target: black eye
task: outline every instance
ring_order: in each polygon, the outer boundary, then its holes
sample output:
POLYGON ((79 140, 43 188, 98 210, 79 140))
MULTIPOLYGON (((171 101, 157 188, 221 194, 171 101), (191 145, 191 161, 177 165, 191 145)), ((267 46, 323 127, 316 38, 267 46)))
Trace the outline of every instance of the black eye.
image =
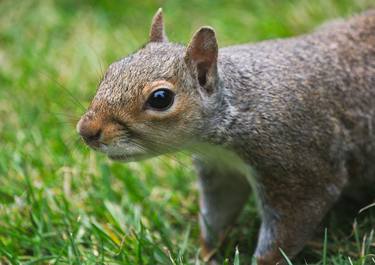
POLYGON ((151 108, 156 110, 161 111, 168 109, 173 103, 175 94, 170 90, 165 88, 162 88, 152 92, 147 101, 147 106, 151 108))

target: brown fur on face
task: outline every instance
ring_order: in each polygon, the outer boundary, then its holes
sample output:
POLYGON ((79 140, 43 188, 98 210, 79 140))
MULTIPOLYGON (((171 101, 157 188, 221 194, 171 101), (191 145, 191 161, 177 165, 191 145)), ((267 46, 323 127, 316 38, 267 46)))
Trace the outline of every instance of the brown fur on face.
POLYGON ((145 152, 156 154, 177 150, 191 140, 196 139, 196 132, 201 121, 200 102, 200 95, 194 87, 195 83, 191 74, 188 73, 186 64, 184 60, 185 48, 178 45, 166 43, 150 43, 138 52, 111 65, 102 81, 87 113, 85 119, 91 120, 93 126, 100 126, 102 135, 101 142, 105 147, 100 150, 110 155, 110 150, 116 150, 117 154, 123 146, 118 144, 126 142, 130 145, 135 143, 145 152), (146 102, 152 92, 161 88, 166 88, 174 92, 175 96, 172 106, 164 111, 158 111, 146 107, 146 102), (159 60, 154 61, 155 51, 159 53, 159 60), (190 79, 190 82, 185 82, 190 79))
POLYGON ((129 149, 154 155, 177 150, 200 141, 204 117, 208 110, 201 108, 205 105, 207 91, 212 92, 216 82, 217 70, 216 66, 217 54, 217 45, 214 31, 210 28, 204 27, 195 34, 187 48, 181 45, 169 43, 165 34, 161 9, 154 16, 150 33, 150 42, 138 51, 110 65, 100 85, 89 109, 88 114, 84 115, 77 127, 78 130, 90 146, 99 146, 99 150, 105 152, 110 156, 113 152, 117 154, 122 152, 128 156, 132 156, 131 152, 125 150, 129 149), (152 92, 160 88, 166 88, 174 92, 175 96, 172 106, 168 110, 159 111, 148 108, 145 103, 152 92), (94 129, 86 130, 92 135, 85 135, 85 130, 79 130, 91 126, 99 127, 97 134, 102 134, 99 139, 95 138, 94 129), (210 45, 206 45, 205 41, 209 41, 210 45), (201 59, 199 55, 204 55, 201 59))

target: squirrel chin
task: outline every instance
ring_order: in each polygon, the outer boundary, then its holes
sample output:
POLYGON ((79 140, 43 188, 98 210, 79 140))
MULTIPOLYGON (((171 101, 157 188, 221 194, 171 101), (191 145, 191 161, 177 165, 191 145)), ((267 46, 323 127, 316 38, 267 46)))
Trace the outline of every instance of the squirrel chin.
POLYGON ((108 155, 108 156, 111 160, 125 162, 132 162, 144 160, 148 158, 150 158, 150 156, 146 154, 140 153, 139 154, 123 155, 108 155))

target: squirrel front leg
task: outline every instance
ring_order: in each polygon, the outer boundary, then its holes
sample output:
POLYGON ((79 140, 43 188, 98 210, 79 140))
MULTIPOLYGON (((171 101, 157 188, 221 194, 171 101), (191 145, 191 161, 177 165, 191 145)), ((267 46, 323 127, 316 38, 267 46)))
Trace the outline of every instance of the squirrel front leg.
POLYGON ((200 158, 195 158, 194 163, 198 171, 200 198, 200 214, 199 218, 201 231, 201 236, 202 256, 205 261, 210 261, 210 264, 217 264, 214 257, 217 251, 224 239, 226 234, 242 210, 250 194, 250 186, 246 178, 236 170, 223 167, 219 165, 200 158))
POLYGON ((302 249, 305 244, 312 236, 316 228, 322 220, 325 215, 339 197, 344 186, 343 182, 333 178, 320 176, 318 181, 310 181, 317 179, 313 176, 307 177, 305 175, 304 179, 309 181, 296 183, 292 185, 278 183, 276 180, 271 181, 264 185, 262 191, 260 192, 263 209, 262 223, 258 238, 258 242, 255 254, 258 265, 265 265, 286 264, 282 255, 280 249, 291 259, 302 249))

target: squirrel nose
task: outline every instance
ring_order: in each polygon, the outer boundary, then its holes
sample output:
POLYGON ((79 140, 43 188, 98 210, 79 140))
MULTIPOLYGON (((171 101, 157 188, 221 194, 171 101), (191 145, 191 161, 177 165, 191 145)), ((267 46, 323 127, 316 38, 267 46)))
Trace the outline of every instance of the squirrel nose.
POLYGON ((99 141, 101 137, 102 131, 98 122, 91 119, 87 117, 82 117, 78 123, 77 126, 77 131, 88 145, 95 147, 99 147, 100 141, 99 141))

